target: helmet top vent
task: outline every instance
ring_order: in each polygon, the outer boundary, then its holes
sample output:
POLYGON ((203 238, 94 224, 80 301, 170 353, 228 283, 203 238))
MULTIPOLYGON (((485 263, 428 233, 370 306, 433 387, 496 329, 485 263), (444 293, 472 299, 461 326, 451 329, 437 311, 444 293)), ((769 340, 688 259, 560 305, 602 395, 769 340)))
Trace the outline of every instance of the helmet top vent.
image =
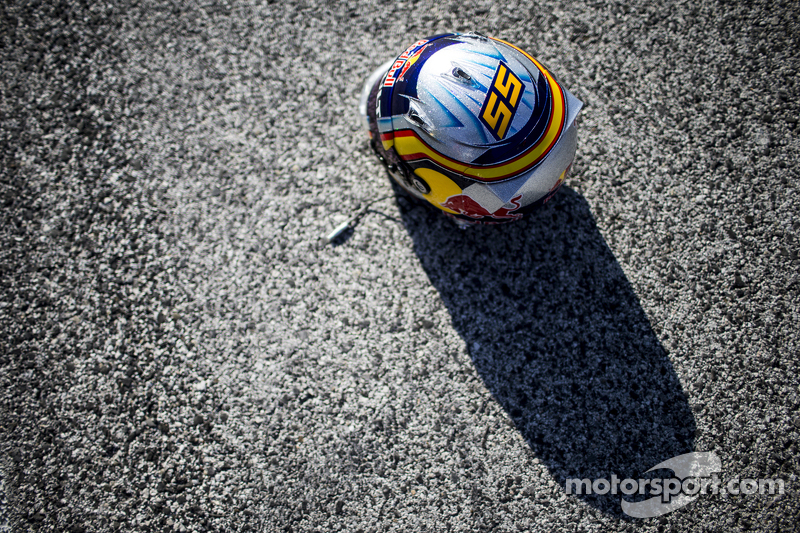
POLYGON ((469 74, 460 67, 456 66, 452 72, 453 76, 460 80, 467 82, 471 82, 472 78, 469 74))

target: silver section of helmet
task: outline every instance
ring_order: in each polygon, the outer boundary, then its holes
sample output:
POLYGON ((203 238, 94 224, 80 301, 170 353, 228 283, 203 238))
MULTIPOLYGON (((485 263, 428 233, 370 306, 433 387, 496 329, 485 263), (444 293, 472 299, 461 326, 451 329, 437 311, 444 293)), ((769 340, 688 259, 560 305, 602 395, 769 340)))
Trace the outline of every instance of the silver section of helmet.
POLYGON ((416 86, 417 97, 413 98, 403 95, 409 102, 409 114, 392 116, 392 130, 413 129, 435 150, 453 159, 467 163, 474 161, 489 148, 499 144, 478 118, 483 104, 501 60, 521 79, 525 86, 514 118, 505 137, 509 138, 529 121, 536 104, 535 86, 540 75, 538 68, 526 57, 515 49, 498 42, 467 35, 458 37, 463 42, 446 47, 430 56, 420 70, 416 86), (415 120, 414 116, 422 118, 422 124, 415 120))
POLYGON ((506 202, 500 199, 491 189, 482 183, 476 183, 469 186, 463 190, 462 194, 469 196, 487 210, 488 212, 493 213, 504 206, 506 202))

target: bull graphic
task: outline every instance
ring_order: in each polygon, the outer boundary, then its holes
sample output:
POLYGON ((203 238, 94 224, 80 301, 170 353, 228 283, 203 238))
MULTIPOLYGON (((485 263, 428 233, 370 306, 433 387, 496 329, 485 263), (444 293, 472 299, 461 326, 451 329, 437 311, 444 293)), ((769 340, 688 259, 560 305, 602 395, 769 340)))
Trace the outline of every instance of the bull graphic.
POLYGON ((522 214, 514 213, 521 205, 519 201, 523 195, 519 195, 509 200, 513 207, 509 208, 503 207, 492 213, 487 210, 471 197, 464 194, 460 194, 449 197, 445 203, 441 204, 444 208, 449 209, 457 213, 480 221, 485 218, 490 218, 500 220, 517 220, 522 218, 522 214))

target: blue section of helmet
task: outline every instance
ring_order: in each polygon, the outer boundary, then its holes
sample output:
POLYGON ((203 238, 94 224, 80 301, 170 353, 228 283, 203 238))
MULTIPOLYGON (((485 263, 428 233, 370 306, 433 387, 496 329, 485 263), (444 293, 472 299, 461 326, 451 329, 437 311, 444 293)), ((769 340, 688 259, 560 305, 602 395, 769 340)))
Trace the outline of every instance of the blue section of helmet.
MULTIPOLYGON (((490 61, 483 61, 476 59, 470 59, 470 62, 488 69, 496 69, 497 61, 488 62, 490 61)), ((478 52, 470 51, 471 55, 485 55, 478 52)), ((497 60, 502 60, 501 58, 497 60)))
MULTIPOLYGON (((398 83, 396 81, 395 84, 391 86, 382 86, 377 98, 379 103, 378 110, 378 115, 382 117, 390 117, 393 113, 393 105, 392 98, 398 83)), ((434 36, 427 39, 428 41, 427 45, 458 34, 448 33, 434 36)), ((415 79, 414 86, 417 84, 415 79)), ((407 107, 406 109, 403 113, 407 112, 407 107)), ((404 99, 403 102, 408 103, 404 99)), ((380 83, 383 84, 383 79, 380 83)))
MULTIPOLYGON (((464 95, 479 106, 483 105, 482 104, 482 100, 477 99, 472 96, 473 95, 467 94, 468 95, 464 95)), ((486 87, 481 84, 478 84, 485 94, 487 91, 486 87)))
POLYGON ((532 79, 529 72, 525 67, 522 68, 518 70, 514 70, 515 75, 521 79, 524 82, 532 83, 532 79))
MULTIPOLYGON (((402 78, 396 81, 393 90, 395 93, 417 98, 417 82, 420 71, 427 60, 435 53, 446 47, 458 43, 459 41, 448 38, 452 35, 445 35, 429 42, 422 51, 420 55, 415 62, 407 71, 402 78)), ((392 98, 391 105, 391 115, 401 115, 408 112, 408 100, 404 98, 392 98)))
MULTIPOLYGON (((500 52, 494 44, 492 40, 488 42, 492 45, 491 49, 473 49, 468 52, 472 54, 484 56, 497 60, 505 60, 505 58, 500 52)), ((494 63, 487 65, 491 68, 495 67, 494 63)), ((462 38, 461 42, 469 42, 463 39, 462 38)))
MULTIPOLYGON (((435 97, 429 90, 425 89, 426 95, 430 101, 435 102, 445 118, 437 127, 463 127, 464 125, 448 108, 445 104, 435 97)), ((451 99, 454 100, 460 104, 456 98, 451 99)), ((467 115, 471 117, 471 113, 467 115)))
POLYGON ((524 105, 533 111, 535 103, 530 101, 531 97, 530 93, 526 92, 523 96, 521 103, 521 105, 524 105))
MULTIPOLYGON (((451 94, 451 101, 466 111, 465 116, 469 118, 474 132, 481 135, 481 144, 487 144, 490 142, 485 133, 482 125, 479 120, 474 114, 474 112, 467 107, 465 103, 458 98, 451 94)), ((446 107, 437 101, 442 107, 446 107)))

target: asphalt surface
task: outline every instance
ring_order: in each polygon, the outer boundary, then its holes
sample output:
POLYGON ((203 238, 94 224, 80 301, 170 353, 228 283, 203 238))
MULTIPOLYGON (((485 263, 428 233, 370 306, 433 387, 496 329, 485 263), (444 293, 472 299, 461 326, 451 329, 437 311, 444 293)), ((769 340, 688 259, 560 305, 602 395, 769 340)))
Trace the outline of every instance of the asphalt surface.
POLYGON ((70 2, 8 0, 0 9, 0 531, 653 531, 797 531, 800 436, 798 200, 800 7, 797 2, 363 2, 149 1, 70 2), (528 221, 459 231, 444 216, 397 196, 374 204, 355 229, 331 246, 322 237, 369 201, 395 192, 367 144, 356 110, 362 79, 419 37, 469 29, 503 38, 533 53, 583 102, 575 172, 560 193, 528 221), (637 477, 659 462, 690 451, 715 451, 722 463, 721 478, 784 479, 784 495, 707 495, 660 518, 632 519, 620 510, 620 497, 565 495, 566 478, 637 477))

